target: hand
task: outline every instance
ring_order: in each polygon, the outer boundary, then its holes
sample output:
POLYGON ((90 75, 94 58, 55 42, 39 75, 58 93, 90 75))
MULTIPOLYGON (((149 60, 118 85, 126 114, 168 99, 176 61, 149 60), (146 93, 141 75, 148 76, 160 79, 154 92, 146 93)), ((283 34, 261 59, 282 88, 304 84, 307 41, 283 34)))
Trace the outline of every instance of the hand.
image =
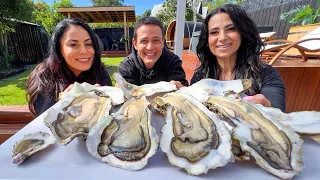
POLYGON ((260 94, 258 94, 251 96, 247 96, 243 97, 244 100, 252 102, 256 104, 260 104, 266 107, 271 107, 271 102, 267 99, 266 98, 264 95, 260 94))
POLYGON ((117 82, 116 82, 114 86, 120 88, 121 88, 120 84, 117 82))
POLYGON ((73 88, 74 84, 70 84, 63 92, 68 92, 73 88))
POLYGON ((98 87, 102 86, 100 84, 95 84, 94 86, 98 87))
POLYGON ((179 90, 181 87, 185 87, 180 83, 182 82, 171 80, 170 83, 176 85, 176 86, 179 90))

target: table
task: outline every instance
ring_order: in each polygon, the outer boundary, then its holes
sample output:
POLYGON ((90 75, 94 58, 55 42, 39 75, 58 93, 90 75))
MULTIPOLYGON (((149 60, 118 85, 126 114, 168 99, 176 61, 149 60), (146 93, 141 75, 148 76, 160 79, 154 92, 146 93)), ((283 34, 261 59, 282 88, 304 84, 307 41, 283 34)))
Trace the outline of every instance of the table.
MULTIPOLYGON (((61 146, 58 142, 39 152, 22 164, 16 165, 11 163, 11 151, 14 143, 28 133, 38 131, 50 132, 43 122, 43 114, 30 123, 25 127, 14 135, 0 146, 0 179, 109 179, 113 180, 126 179, 140 180, 145 179, 172 179, 176 180, 197 179, 233 179, 242 180, 257 179, 261 180, 268 179, 279 179, 257 165, 254 160, 241 162, 229 163, 225 166, 208 171, 208 174, 197 176, 191 176, 187 174, 185 170, 171 165, 168 161, 166 156, 159 148, 157 153, 149 159, 148 165, 139 171, 127 171, 113 167, 106 163, 102 163, 93 157, 88 153, 84 142, 79 138, 74 139, 71 143, 66 146, 61 146)), ((310 180, 320 178, 320 145, 307 136, 303 137, 304 142, 303 147, 303 156, 304 164, 302 174, 295 176, 294 179, 306 179, 310 180)), ((158 133, 164 121, 156 114, 152 122, 158 133)))

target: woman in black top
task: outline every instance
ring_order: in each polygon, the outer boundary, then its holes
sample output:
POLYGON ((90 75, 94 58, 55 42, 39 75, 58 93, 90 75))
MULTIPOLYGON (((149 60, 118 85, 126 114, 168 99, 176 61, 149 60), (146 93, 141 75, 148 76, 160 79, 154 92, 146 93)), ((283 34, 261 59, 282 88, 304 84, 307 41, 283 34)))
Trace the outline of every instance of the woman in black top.
POLYGON ((81 19, 69 18, 61 21, 56 27, 52 37, 48 57, 33 70, 30 75, 27 84, 27 91, 29 99, 29 108, 31 112, 37 116, 44 112, 58 101, 59 93, 67 89, 68 91, 74 82, 87 82, 93 85, 95 84, 111 86, 112 84, 109 75, 101 61, 100 57, 98 41, 92 29, 83 21, 81 19))
POLYGON ((221 80, 245 79, 250 79, 252 83, 252 86, 246 94, 249 95, 243 98, 252 102, 261 104, 268 107, 275 107, 285 111, 285 88, 282 80, 278 72, 271 66, 263 64, 260 59, 260 54, 263 47, 263 42, 262 42, 254 22, 247 16, 246 12, 237 5, 229 4, 218 7, 211 12, 210 12, 205 19, 199 38, 199 42, 197 46, 197 54, 201 64, 195 73, 191 81, 192 84, 204 78, 211 78, 221 80))

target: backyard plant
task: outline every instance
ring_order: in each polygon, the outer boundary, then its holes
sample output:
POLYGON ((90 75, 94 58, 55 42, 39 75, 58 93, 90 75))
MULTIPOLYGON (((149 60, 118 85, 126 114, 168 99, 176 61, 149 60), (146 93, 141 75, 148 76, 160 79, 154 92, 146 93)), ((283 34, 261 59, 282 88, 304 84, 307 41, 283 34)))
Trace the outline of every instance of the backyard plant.
POLYGON ((6 50, 4 45, 1 42, 0 44, 0 70, 7 69, 10 67, 11 62, 14 58, 14 55, 13 54, 9 54, 6 50))
MULTIPOLYGON (((308 3, 307 5, 301 6, 299 6, 292 10, 282 13, 280 17, 281 20, 286 19, 290 19, 289 23, 297 25, 302 25, 313 24, 319 22, 320 11, 320 7, 316 8, 313 9, 308 3), (292 17, 290 16, 293 15, 292 17), (317 19, 318 17, 318 21, 317 19)), ((320 4, 320 0, 319 0, 318 4, 320 4)))

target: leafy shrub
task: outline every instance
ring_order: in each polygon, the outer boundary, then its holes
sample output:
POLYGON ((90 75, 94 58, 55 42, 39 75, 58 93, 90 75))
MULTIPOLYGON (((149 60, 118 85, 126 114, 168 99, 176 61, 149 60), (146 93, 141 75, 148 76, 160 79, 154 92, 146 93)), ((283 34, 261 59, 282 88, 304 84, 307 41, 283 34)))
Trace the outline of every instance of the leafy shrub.
POLYGON ((10 68, 11 63, 15 57, 15 55, 14 54, 10 54, 6 52, 5 47, 1 42, 0 44, 0 70, 2 70, 10 68))

